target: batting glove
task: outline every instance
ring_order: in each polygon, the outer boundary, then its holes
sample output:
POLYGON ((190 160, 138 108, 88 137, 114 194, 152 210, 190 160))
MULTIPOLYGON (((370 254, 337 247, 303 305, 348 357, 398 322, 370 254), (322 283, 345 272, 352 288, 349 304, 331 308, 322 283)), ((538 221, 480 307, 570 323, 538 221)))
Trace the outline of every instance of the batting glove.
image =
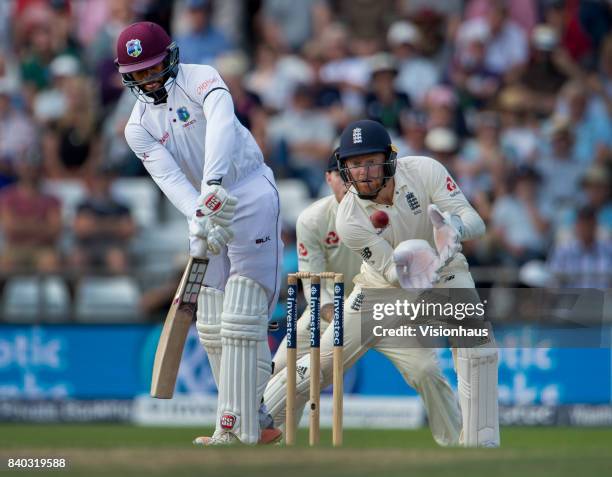
POLYGON ((231 225, 235 212, 237 203, 237 199, 233 196, 229 195, 227 191, 220 185, 206 185, 198 199, 198 208, 195 214, 199 217, 201 216, 209 218, 212 224, 227 228, 231 225))

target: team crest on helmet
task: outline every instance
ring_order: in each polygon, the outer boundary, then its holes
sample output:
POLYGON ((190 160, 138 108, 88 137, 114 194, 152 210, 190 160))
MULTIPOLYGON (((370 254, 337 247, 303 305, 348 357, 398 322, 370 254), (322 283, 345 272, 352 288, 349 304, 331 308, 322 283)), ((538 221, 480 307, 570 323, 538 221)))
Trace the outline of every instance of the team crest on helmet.
POLYGON ((136 57, 140 56, 142 52, 142 48, 141 43, 139 39, 132 39, 127 42, 126 43, 126 49, 129 56, 136 57))
POLYGON ((183 122, 185 122, 189 120, 190 116, 190 114, 185 106, 184 106, 177 109, 177 115, 179 119, 183 122))

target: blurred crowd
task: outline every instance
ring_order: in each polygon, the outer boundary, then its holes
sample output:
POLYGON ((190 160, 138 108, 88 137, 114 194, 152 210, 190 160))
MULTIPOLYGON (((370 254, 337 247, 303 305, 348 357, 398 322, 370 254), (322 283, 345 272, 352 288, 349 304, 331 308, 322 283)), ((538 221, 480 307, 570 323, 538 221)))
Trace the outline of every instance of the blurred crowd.
MULTIPOLYGON (((122 131, 136 99, 124 88, 114 66, 116 36, 127 24, 144 19, 160 23, 179 44, 181 62, 211 64, 219 70, 232 94, 238 119, 253 132, 279 182, 301 187, 309 200, 327 194, 323 171, 340 130, 352 119, 366 117, 382 122, 390 131, 401 155, 430 155, 445 164, 488 225, 487 237, 464 246, 472 266, 517 266, 539 259, 568 286, 610 287, 612 264, 612 205, 610 192, 612 155, 612 4, 606 0, 260 0, 7 0, 0 3, 0 266, 3 276, 19 271, 132 273, 142 264, 130 246, 141 237, 154 242, 168 217, 167 207, 154 207, 139 220, 139 200, 126 201, 132 183, 158 193, 125 143, 122 131), (119 180, 126 195, 116 194, 119 180)), ((295 265, 294 213, 285 215, 288 270, 295 265)))

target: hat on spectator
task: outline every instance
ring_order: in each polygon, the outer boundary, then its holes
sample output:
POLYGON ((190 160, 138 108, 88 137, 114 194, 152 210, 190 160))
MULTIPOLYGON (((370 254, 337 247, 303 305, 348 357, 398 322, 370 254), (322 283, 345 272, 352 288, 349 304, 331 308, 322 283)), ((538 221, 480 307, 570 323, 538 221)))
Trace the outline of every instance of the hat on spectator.
POLYGON ((54 77, 67 77, 74 76, 78 75, 80 68, 79 61, 72 55, 65 54, 56 57, 50 64, 49 69, 51 73, 54 77))
POLYGON ((564 116, 554 116, 551 121, 547 129, 548 134, 550 138, 552 138, 562 134, 569 134, 572 132, 571 125, 572 127, 571 121, 568 117, 564 116))
POLYGON ((498 97, 498 108, 504 111, 517 112, 524 111, 528 105, 528 92, 521 86, 510 86, 501 91, 498 97))
POLYGON ((608 185, 610 181, 610 176, 606 168, 599 166, 593 166, 587 170, 582 179, 581 184, 582 186, 595 185, 608 185))
POLYGON ((482 43, 486 43, 490 37, 490 29, 487 23, 483 22, 467 22, 459 29, 457 37, 458 43, 465 45, 476 42, 482 43))
POLYGON ((16 90, 17 89, 13 83, 9 80, 5 78, 0 78, 0 95, 11 96, 16 90))
POLYGON ((537 26, 533 29, 531 37, 534 46, 537 50, 544 51, 552 51, 558 44, 559 36, 556 30, 548 25, 542 24, 537 26))
POLYGON ((388 44, 392 47, 394 47, 406 44, 413 45, 417 45, 420 40, 420 34, 418 28, 413 24, 407 21, 397 21, 390 26, 387 35, 388 44))
POLYGON ((428 132, 425 138, 425 144, 426 148, 435 153, 452 154, 458 149, 458 139, 456 134, 449 128, 437 127, 428 132))
POLYGON ((235 51, 220 55, 216 61, 216 66, 221 76, 242 76, 248 71, 248 59, 241 51, 235 51))
POLYGON ((369 64, 370 68, 370 72, 372 76, 378 73, 387 72, 398 73, 397 64, 393 56, 387 53, 377 53, 370 58, 369 64))

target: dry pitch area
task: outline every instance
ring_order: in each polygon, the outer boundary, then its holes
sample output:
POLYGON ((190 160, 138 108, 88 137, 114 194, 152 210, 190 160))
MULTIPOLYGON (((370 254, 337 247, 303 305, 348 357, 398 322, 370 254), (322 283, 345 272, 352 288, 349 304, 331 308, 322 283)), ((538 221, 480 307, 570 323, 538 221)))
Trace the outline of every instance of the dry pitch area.
POLYGON ((441 449, 434 444, 428 429, 413 431, 345 430, 345 446, 341 449, 330 448, 330 433, 323 430, 323 442, 319 448, 311 449, 306 446, 307 434, 301 431, 298 447, 291 449, 278 446, 254 448, 210 449, 194 448, 190 443, 193 436, 207 434, 195 428, 146 428, 118 425, 16 425, 0 424, 0 477, 7 475, 41 475, 153 477, 158 476, 289 477, 357 476, 366 475, 376 477, 422 475, 429 477, 446 476, 494 477, 517 476, 583 477, 608 475, 612 465, 612 429, 542 428, 503 428, 501 449, 441 449), (64 457, 70 461, 69 471, 7 471, 6 458, 21 457, 64 457))

